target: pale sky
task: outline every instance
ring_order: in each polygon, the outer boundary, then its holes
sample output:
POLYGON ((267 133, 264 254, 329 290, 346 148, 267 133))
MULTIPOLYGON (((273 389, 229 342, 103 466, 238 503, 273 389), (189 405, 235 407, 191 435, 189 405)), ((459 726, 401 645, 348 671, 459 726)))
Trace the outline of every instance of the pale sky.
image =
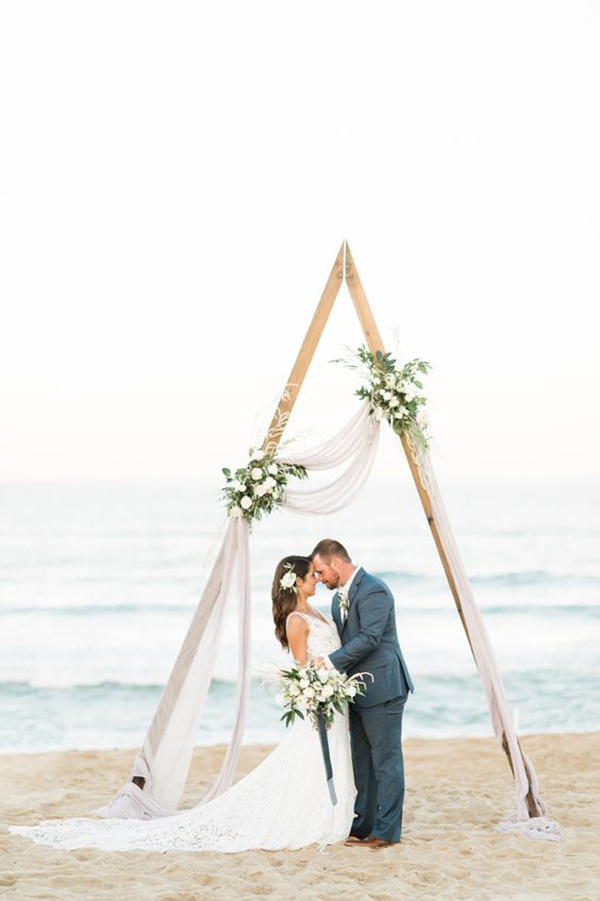
MULTIPOLYGON (((0 336, 0 479, 217 478, 221 466, 244 462, 247 445, 259 439, 297 352, 338 249, 347 237, 381 332, 391 347, 397 330, 402 358, 420 356, 434 365, 429 384, 434 463, 445 478, 600 478, 599 246, 600 230, 600 8, 594 2, 344 2, 86 3, 4 2, 0 14, 0 294, 2 309, 0 336)), ((327 364, 343 344, 357 345, 362 338, 347 294, 343 289, 300 400, 295 430, 326 437, 353 413, 356 378, 327 364)), ((378 474, 396 458, 397 446, 383 443, 378 474)))

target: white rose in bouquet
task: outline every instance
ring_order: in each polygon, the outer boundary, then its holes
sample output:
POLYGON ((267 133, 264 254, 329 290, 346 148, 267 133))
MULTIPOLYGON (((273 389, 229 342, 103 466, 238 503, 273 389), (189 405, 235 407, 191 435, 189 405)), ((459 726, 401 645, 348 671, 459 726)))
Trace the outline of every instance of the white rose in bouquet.
POLYGON ((241 500, 240 504, 243 509, 248 510, 252 505, 252 500, 248 495, 244 495, 241 500))
POLYGON ((260 468, 256 467, 251 470, 251 476, 254 481, 258 481, 262 479, 263 475, 263 470, 260 468))

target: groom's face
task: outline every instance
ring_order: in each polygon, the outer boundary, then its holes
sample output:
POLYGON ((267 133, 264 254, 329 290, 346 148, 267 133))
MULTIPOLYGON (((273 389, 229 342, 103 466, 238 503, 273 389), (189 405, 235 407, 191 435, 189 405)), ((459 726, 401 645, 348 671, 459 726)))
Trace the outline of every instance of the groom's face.
POLYGON ((332 559, 326 563, 318 554, 312 559, 313 569, 320 583, 321 581, 328 589, 332 590, 338 587, 340 583, 340 574, 332 564, 332 559))

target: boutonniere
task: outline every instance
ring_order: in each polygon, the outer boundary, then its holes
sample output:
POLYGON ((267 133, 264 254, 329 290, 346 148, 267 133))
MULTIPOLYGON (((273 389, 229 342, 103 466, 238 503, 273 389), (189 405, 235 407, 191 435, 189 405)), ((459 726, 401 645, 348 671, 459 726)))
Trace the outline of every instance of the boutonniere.
POLYGON ((342 623, 346 620, 348 613, 350 600, 348 595, 346 591, 342 589, 338 590, 339 605, 339 609, 342 623))

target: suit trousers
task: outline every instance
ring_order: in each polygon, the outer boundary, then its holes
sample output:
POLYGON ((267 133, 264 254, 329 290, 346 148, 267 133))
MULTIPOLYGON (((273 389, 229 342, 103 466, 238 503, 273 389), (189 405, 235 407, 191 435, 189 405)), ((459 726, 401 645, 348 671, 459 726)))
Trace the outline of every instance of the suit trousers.
POLYGON ((355 805, 355 816, 351 830, 353 834, 363 837, 371 835, 393 842, 400 842, 404 794, 404 768, 401 742, 402 720, 406 696, 401 696, 383 703, 368 707, 359 707, 355 704, 351 705, 350 716, 350 729, 353 765, 357 794, 355 805))

